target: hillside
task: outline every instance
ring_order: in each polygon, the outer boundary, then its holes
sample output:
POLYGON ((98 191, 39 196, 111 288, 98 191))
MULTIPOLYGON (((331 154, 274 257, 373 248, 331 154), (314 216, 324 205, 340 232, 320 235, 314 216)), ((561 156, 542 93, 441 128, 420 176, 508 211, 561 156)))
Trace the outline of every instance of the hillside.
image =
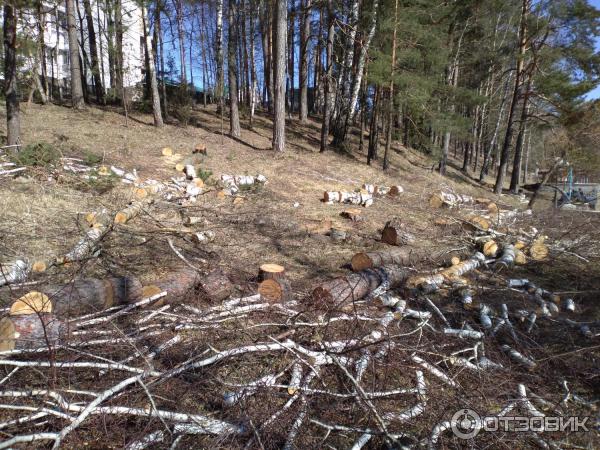
MULTIPOLYGON (((51 165, 30 166, 18 176, 0 176, 0 261, 4 280, 13 261, 46 261, 48 268, 0 289, 3 312, 10 322, 9 307, 26 292, 58 284, 67 293, 75 280, 129 277, 148 287, 143 298, 166 292, 140 306, 120 306, 112 297, 106 312, 91 300, 101 283, 67 297, 67 305, 46 314, 67 327, 23 343, 16 335, 0 360, 0 397, 15 408, 0 407, 0 427, 8 446, 25 442, 34 449, 53 441, 69 448, 165 448, 175 442, 182 448, 364 448, 431 446, 435 448, 484 447, 596 448, 600 443, 597 432, 598 370, 600 247, 599 215, 550 209, 545 198, 531 215, 519 196, 496 195, 450 165, 445 178, 432 170, 436 160, 394 142, 390 169, 383 173, 380 162, 366 166, 366 153, 319 152, 320 121, 287 121, 287 151, 275 156, 271 149, 272 122, 264 116, 255 116, 254 129, 243 128, 240 139, 229 138, 214 108, 194 110, 191 126, 154 128, 151 116, 133 112, 127 118, 111 109, 88 108, 80 113, 60 106, 31 104, 22 114, 23 143, 46 143, 64 158, 82 158, 92 170, 75 174, 64 167, 71 163, 55 159, 51 165), (467 408, 486 415, 590 417, 589 432, 481 432, 467 442, 451 431, 453 414, 467 408), (324 191, 356 192, 363 184, 403 187, 401 194, 375 196, 370 207, 322 202, 324 191), (257 294, 259 267, 266 262, 283 266, 290 290, 281 301, 266 301, 257 294), (392 274, 376 267, 352 276, 351 258, 359 252, 394 252, 399 248, 407 254, 392 274), (192 201, 171 179, 184 176, 174 167, 179 163, 193 165, 203 185, 192 201), (90 229, 90 224, 102 233, 79 259, 63 259, 90 229), (230 196, 221 175, 266 176, 230 196), (383 227, 395 218, 406 240, 397 248, 381 241, 383 227), (441 191, 465 196, 465 203, 436 209, 429 204, 432 195, 441 191), (113 224, 113 217, 137 199, 141 187, 145 195, 139 213, 125 223, 113 224), (96 173, 102 165, 138 174, 133 184, 96 173), (480 260, 473 256, 489 239, 498 243, 499 251, 480 260), (320 284, 341 276, 343 288, 320 284), (326 286, 331 297, 314 295, 316 286, 326 286), (172 188, 154 194, 148 187, 154 183, 172 188), (353 297, 365 285, 377 295, 353 297), (537 258, 533 249, 537 243, 549 253, 537 258), (521 246, 526 264, 513 264, 521 246), (359 218, 353 221, 340 215, 349 209, 359 218), (206 155, 192 152, 199 143, 206 147, 206 155), (109 219, 85 220, 90 212, 109 219), (162 156, 166 146, 179 156, 162 156), (210 232, 204 242, 195 234, 210 232)), ((348 148, 358 148, 358 130, 352 129, 348 148)), ((0 337, 9 332, 0 322, 0 337)))

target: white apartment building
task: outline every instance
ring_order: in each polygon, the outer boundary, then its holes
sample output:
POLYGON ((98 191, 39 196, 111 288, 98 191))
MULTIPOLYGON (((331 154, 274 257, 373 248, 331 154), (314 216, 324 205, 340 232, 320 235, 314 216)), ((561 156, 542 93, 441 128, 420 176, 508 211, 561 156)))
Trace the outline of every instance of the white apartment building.
MULTIPOLYGON (((47 77, 59 86, 68 86, 70 78, 69 51, 65 2, 44 1, 43 8, 44 41, 47 77)), ((142 82, 144 65, 143 26, 141 10, 134 0, 121 0, 122 5, 123 39, 123 84, 128 88, 137 86, 142 82)), ((110 27, 104 9, 105 2, 99 3, 95 0, 90 0, 102 83, 106 90, 111 84, 109 60, 109 37, 110 27)), ((92 86, 92 77, 89 38, 87 23, 83 2, 79 0, 77 4, 79 9, 76 19, 78 27, 81 59, 83 62, 89 88, 92 86)), ((37 11, 25 10, 19 16, 18 30, 33 41, 37 39, 38 34, 37 23, 37 11)), ((24 65, 30 70, 35 66, 37 57, 33 54, 26 55, 29 61, 24 65)), ((37 73, 42 74, 41 61, 37 61, 37 73)), ((114 46, 114 26, 111 38, 114 46)), ((0 19, 2 16, 2 8, 0 8, 0 19)))

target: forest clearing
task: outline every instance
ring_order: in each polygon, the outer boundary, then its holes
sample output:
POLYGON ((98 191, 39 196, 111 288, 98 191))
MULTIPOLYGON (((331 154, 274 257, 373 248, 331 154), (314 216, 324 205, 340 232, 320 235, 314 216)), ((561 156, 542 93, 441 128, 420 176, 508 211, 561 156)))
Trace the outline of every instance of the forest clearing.
POLYGON ((1 10, 3 43, 0 142, 0 449, 399 449, 494 448, 593 449, 600 447, 600 80, 600 11, 596 0, 451 0, 4 0, 1 10))

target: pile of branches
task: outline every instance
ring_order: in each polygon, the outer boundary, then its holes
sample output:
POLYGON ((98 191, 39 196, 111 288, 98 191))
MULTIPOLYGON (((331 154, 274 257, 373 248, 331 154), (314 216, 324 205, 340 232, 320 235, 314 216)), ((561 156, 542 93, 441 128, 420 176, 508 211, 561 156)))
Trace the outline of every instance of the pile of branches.
MULTIPOLYGON (((562 299, 528 281, 501 278, 493 269, 506 263, 506 248, 497 259, 486 259, 481 253, 443 270, 422 272, 399 265, 374 267, 321 284, 311 293, 297 293, 291 300, 274 304, 254 295, 225 300, 219 304, 185 303, 165 290, 135 302, 68 319, 63 333, 54 339, 47 333, 1 354, 0 364, 5 372, 0 381, 0 428, 5 436, 0 448, 13 447, 19 443, 51 444, 53 448, 81 446, 88 436, 102 434, 105 443, 133 449, 190 443, 206 447, 251 448, 359 448, 384 444, 411 448, 465 443, 450 431, 464 425, 453 414, 467 407, 488 417, 592 414, 597 405, 561 380, 547 378, 546 371, 552 367, 535 338, 544 329, 588 340, 596 338, 599 324, 573 320, 577 308, 571 299, 562 299), (483 296, 459 281, 472 272, 504 284, 497 288, 506 299, 514 294, 520 301, 488 304, 483 296), (351 290, 331 290, 332 285, 348 282, 351 290), (107 435, 100 430, 108 424, 111 433, 107 435)), ((591 444, 593 434, 533 433, 515 435, 522 445, 536 444, 543 448, 591 444)), ((496 435, 482 432, 475 438, 479 446, 493 443, 496 435)), ((33 316, 42 320, 45 314, 36 307, 33 316)))

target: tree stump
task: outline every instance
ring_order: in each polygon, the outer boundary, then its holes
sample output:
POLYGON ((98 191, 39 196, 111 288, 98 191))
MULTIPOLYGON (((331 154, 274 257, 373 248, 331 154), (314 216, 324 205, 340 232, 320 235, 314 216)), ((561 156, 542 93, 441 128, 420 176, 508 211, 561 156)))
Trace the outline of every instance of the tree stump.
POLYGON ((268 279, 272 279, 277 280, 285 277, 285 269, 283 266, 276 264, 269 263, 265 264, 262 264, 259 269, 258 280, 263 281, 268 279))
POLYGON ((338 228, 331 228, 330 231, 330 238, 335 242, 342 242, 346 240, 347 239, 347 235, 346 231, 343 230, 338 228))
POLYGON ((162 156, 173 156, 174 153, 172 148, 168 147, 164 147, 161 152, 162 156))
POLYGON ((207 149, 205 144, 198 143, 200 144, 196 144, 192 153, 194 154, 198 154, 207 155, 207 149))
POLYGON ((67 325, 52 314, 48 313, 33 314, 19 315, 6 317, 0 320, 0 351, 19 350, 60 345, 68 339, 68 329, 67 325))
POLYGON ((259 284, 258 291, 262 298, 271 303, 282 302, 288 301, 292 295, 291 286, 288 280, 282 277, 275 279, 266 279, 259 284))
POLYGON ((400 220, 396 218, 387 222, 383 230, 381 241, 391 245, 399 246, 402 245, 407 245, 411 243, 415 240, 414 236, 410 233, 406 231, 406 227, 399 221, 400 220))

